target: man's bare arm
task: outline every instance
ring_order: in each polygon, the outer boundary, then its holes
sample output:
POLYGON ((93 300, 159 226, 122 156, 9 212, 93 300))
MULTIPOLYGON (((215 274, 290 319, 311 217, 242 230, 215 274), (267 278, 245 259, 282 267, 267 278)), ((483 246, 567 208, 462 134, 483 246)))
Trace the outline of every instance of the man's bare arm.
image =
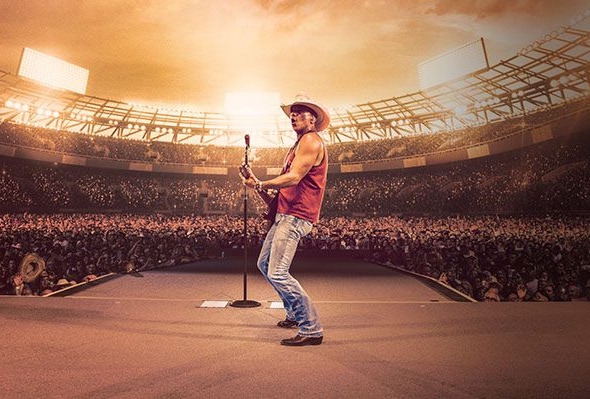
POLYGON ((297 185, 302 178, 306 175, 315 164, 323 149, 322 141, 314 134, 307 134, 302 137, 299 143, 294 159, 288 172, 269 180, 264 181, 263 188, 266 189, 277 189, 297 185))

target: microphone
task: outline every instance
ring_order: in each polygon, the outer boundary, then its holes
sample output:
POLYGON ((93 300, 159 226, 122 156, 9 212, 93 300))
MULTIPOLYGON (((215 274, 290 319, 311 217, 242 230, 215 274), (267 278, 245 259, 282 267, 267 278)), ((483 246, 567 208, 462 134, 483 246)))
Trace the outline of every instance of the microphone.
POLYGON ((245 141, 245 146, 244 161, 244 165, 248 165, 248 154, 250 146, 250 137, 247 133, 244 137, 245 141))

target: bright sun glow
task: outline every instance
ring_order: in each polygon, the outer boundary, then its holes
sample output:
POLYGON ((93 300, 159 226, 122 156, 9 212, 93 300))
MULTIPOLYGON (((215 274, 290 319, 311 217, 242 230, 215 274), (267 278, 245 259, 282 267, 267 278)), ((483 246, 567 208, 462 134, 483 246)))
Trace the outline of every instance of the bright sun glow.
POLYGON ((280 94, 276 92, 230 92, 225 94, 225 107, 224 105, 225 114, 229 116, 243 116, 247 117, 252 116, 275 116, 281 113, 280 104, 280 94))

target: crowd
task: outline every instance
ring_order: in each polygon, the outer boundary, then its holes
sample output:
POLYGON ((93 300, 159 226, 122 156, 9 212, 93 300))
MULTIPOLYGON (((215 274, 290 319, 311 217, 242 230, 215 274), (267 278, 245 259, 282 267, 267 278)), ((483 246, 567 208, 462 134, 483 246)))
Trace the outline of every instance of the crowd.
MULTIPOLYGON (((372 232, 365 236, 364 230, 353 229, 333 244, 342 248, 371 247, 370 259, 378 263, 398 267, 437 279, 465 294, 480 301, 540 301, 573 301, 590 300, 590 220, 576 217, 487 217, 412 218, 388 217, 359 221, 356 226, 372 232)), ((350 222, 343 217, 331 222, 333 226, 347 226, 350 222)))
MULTIPOLYGON (((372 261, 431 276, 480 301, 551 301, 582 300, 589 298, 590 259, 589 220, 572 216, 590 212, 590 137, 582 134, 535 145, 521 150, 490 157, 435 167, 367 173, 330 174, 320 223, 300 244, 306 249, 354 251, 372 261), (481 216, 493 214, 530 216, 481 216)), ((177 264, 219 254, 224 249, 242 247, 243 187, 237 175, 223 176, 181 175, 99 170, 74 166, 44 164, 0 156, 0 294, 41 295, 112 272, 127 272, 177 264), (35 253, 47 263, 44 271, 35 281, 28 281, 18 271, 26 253, 35 253)), ((94 137, 5 124, 0 125, 0 142, 100 156, 139 159, 146 156, 155 161, 169 160, 180 154, 185 161, 233 163, 243 155, 241 149, 209 151, 197 146, 134 142, 111 139, 100 141, 94 137)), ((421 147, 423 151, 461 144, 470 139, 446 133, 436 137, 412 137, 381 145, 342 144, 330 146, 330 158, 345 162, 364 158, 395 157, 421 147)), ((477 140, 505 134, 512 129, 508 123, 500 133, 488 125, 469 132, 477 140)), ((258 162, 279 165, 284 149, 253 153, 258 162)), ((251 224, 250 246, 260 245, 264 232, 263 221, 251 224)), ((266 208, 257 195, 249 195, 249 211, 260 215, 266 208)))
POLYGON ((69 285, 83 282, 108 273, 127 272, 169 266, 200 259, 207 256, 217 248, 234 248, 241 245, 241 224, 238 218, 231 219, 223 216, 210 219, 202 217, 183 217, 156 215, 88 214, 55 214, 45 215, 23 214, 5 214, 0 217, 0 294, 44 295, 69 285), (25 283, 25 273, 21 267, 25 254, 35 253, 45 261, 44 273, 30 283, 25 283))
MULTIPOLYGON (((398 267, 435 278, 480 301, 578 301, 590 299, 590 219, 577 217, 393 217, 359 218, 341 217, 323 217, 301 244, 301 250, 349 251, 376 263, 398 267)), ((97 214, 49 215, 14 214, 0 216, 0 294, 44 295, 72 284, 90 280, 107 273, 124 273, 174 265, 219 255, 222 250, 242 248, 242 218, 228 216, 112 215, 97 214), (36 253, 47 263, 42 274, 32 282, 25 283, 19 265, 26 253, 36 253)), ((249 224, 249 246, 258 247, 263 240, 265 227, 260 219, 249 224)))

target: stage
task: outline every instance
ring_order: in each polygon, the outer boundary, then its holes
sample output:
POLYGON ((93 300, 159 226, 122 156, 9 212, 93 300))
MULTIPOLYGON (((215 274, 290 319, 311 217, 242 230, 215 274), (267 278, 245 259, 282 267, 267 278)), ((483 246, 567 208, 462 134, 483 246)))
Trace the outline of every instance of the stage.
POLYGON ((176 267, 142 272, 138 275, 123 275, 64 297, 0 297, 0 320, 2 327, 0 396, 7 398, 231 398, 309 397, 314 398, 505 398, 590 397, 587 373, 590 368, 590 349, 587 343, 590 329, 590 303, 482 303, 458 302, 454 296, 413 276, 349 257, 306 257, 298 254, 291 269, 316 303, 326 332, 323 345, 310 347, 284 347, 278 341, 297 333, 274 326, 284 315, 276 295, 254 268, 253 259, 248 279, 248 298, 261 302, 261 307, 244 309, 223 305, 229 301, 242 298, 243 257, 207 260, 176 267))

